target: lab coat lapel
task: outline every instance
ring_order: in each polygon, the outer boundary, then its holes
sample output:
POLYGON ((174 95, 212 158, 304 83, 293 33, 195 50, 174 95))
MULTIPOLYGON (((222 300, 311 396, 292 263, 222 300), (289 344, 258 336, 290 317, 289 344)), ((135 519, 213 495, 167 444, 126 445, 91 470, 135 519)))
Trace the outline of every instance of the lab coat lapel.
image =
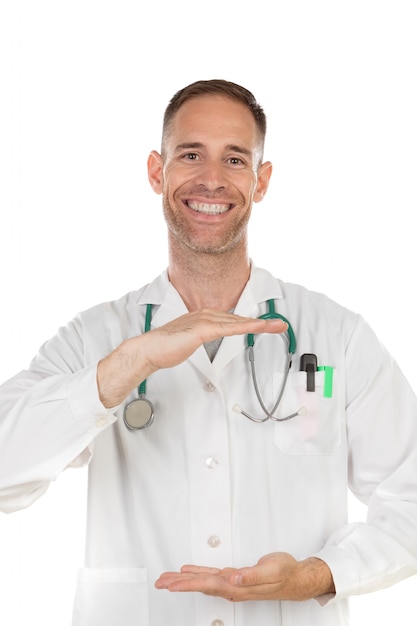
MULTIPOLYGON (((269 299, 279 299, 283 297, 281 286, 279 281, 268 272, 258 268, 252 264, 251 276, 239 300, 234 313, 246 317, 257 317, 265 313, 267 309, 266 302, 269 299)), ((224 338, 221 344, 218 352, 213 362, 213 366, 218 374, 234 358, 239 354, 244 352, 247 346, 247 335, 237 335, 224 338)))
MULTIPOLYGON (((212 364, 216 372, 219 374, 222 369, 233 359, 238 355, 244 352, 247 345, 246 335, 235 335, 233 336, 225 337, 222 342, 212 364)), ((234 312, 237 315, 252 317, 256 317, 259 315, 258 310, 258 304, 254 299, 253 294, 251 289, 246 288, 243 293, 234 312)))

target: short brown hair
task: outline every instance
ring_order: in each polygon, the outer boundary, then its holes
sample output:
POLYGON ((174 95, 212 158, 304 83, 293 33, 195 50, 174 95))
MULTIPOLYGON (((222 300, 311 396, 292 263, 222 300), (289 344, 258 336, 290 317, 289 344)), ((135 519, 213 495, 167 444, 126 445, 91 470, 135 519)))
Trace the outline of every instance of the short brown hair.
POLYGON ((162 149, 163 152, 165 138, 169 131, 169 127, 172 120, 176 113, 185 102, 195 97, 203 95, 217 95, 224 96, 243 103, 251 112, 254 118, 258 131, 259 138, 262 150, 264 144, 266 132, 266 116, 262 107, 260 106, 251 92, 245 88, 235 83, 220 79, 212 79, 214 80, 197 81, 185 87, 177 92, 171 99, 165 111, 163 122, 162 149))

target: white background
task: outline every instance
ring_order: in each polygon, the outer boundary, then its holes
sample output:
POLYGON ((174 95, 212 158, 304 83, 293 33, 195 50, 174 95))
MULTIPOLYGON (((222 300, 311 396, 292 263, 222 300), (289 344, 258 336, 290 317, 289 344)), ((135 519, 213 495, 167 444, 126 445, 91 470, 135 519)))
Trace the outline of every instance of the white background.
MULTIPOLYGON (((165 230, 158 197, 147 186, 146 161, 149 150, 159 147, 162 112, 174 91, 197 79, 225 78, 242 84, 254 92, 269 117, 266 157, 274 163, 273 181, 266 199, 255 207, 250 234, 251 258, 285 280, 304 284, 363 314, 398 361, 416 390, 416 281, 417 259, 415 240, 417 141, 417 24, 414 0, 264 1, 211 0, 205 3, 183 0, 152 2, 116 0, 1 0, 0 5, 0 266, 1 270, 0 379, 4 380, 26 365, 42 343, 78 311, 141 286, 166 267, 165 230)), ((70 619, 76 570, 82 564, 86 471, 74 470, 64 473, 45 496, 26 511, 0 516, 0 623, 5 626, 68 626, 70 619)), ((400 615, 401 626, 416 625, 416 577, 393 588, 352 600, 352 626, 392 624, 400 615)), ((352 503, 352 518, 363 517, 362 507, 352 503)))

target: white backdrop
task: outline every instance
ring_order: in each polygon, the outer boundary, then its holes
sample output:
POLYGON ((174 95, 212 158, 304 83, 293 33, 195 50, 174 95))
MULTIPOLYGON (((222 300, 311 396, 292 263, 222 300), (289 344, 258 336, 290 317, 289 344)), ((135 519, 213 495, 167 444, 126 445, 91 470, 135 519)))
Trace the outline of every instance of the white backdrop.
MULTIPOLYGON (((226 78, 250 88, 265 108, 270 123, 265 157, 274 163, 274 176, 266 199, 254 209, 250 239, 252 259, 282 278, 322 292, 364 315, 395 357, 416 390, 416 283, 417 257, 415 239, 417 140, 417 24, 414 0, 242 1, 212 0, 204 5, 190 0, 148 2, 121 0, 0 0, 0 161, 1 269, 0 380, 25 367, 42 343, 80 310, 143 285, 166 266, 165 230, 158 197, 147 186, 146 161, 149 150, 159 147, 162 110, 176 90, 197 79, 226 78)), ((82 564, 86 471, 74 469, 63 474, 44 497, 27 510, 7 516, 0 514, 0 624, 8 625, 69 626, 76 570, 82 564)), ((416 577, 390 589, 352 600, 352 626, 393 624, 402 606, 401 626, 416 625, 416 577)), ((352 502, 352 519, 364 516, 361 506, 352 502)))

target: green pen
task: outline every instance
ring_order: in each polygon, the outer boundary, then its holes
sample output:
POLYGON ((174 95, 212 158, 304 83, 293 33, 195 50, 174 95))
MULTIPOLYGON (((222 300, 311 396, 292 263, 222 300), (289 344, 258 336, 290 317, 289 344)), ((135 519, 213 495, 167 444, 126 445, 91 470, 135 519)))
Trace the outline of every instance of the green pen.
POLYGON ((333 372, 334 368, 331 366, 318 366, 317 371, 324 371, 324 383, 323 396, 327 398, 331 398, 333 390, 333 372))

